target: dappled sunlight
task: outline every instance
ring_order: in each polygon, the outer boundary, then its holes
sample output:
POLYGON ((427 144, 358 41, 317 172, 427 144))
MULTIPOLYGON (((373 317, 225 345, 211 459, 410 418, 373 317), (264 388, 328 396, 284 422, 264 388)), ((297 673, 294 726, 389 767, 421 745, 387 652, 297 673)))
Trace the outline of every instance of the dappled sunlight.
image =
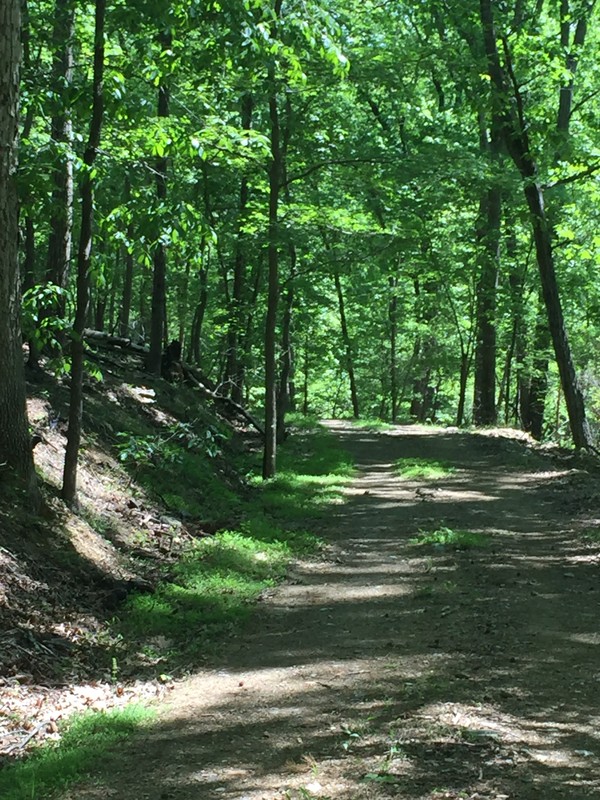
MULTIPOLYGON (((345 492, 346 501, 323 520, 332 544, 325 559, 299 564, 286 584, 267 596, 245 634, 233 640, 220 669, 202 671, 175 690, 174 703, 144 737, 121 755, 117 798, 144 796, 144 792, 210 800, 305 800, 380 800, 390 796, 415 800, 445 797, 563 800, 600 796, 600 688, 597 664, 599 597, 593 550, 542 511, 569 471, 553 469, 538 453, 522 459, 522 468, 502 467, 487 438, 410 426, 373 436, 342 422, 332 425, 361 465, 361 473, 345 492), (455 462, 460 471, 438 481, 406 481, 392 473, 395 460, 406 456, 455 462), (127 764, 142 757, 148 772, 129 777, 127 764)), ((107 796, 105 786, 72 797, 94 800, 107 796)))

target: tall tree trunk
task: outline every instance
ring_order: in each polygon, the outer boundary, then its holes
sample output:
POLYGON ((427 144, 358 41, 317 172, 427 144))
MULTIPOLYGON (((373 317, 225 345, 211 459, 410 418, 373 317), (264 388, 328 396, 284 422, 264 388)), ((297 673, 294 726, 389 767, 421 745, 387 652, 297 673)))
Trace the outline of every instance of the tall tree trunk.
POLYGON ((459 398, 457 410, 456 421, 457 428, 463 425, 464 419, 466 399, 468 379, 471 366, 471 354, 463 348, 461 348, 460 370, 459 391, 459 398))
POLYGON ((500 60, 497 44, 491 0, 480 0, 480 13, 489 72, 492 84, 493 100, 502 121, 502 131, 506 146, 522 177, 525 196, 530 211, 537 261, 553 345, 566 403, 573 441, 576 447, 593 447, 593 440, 586 416, 584 401, 572 357, 564 320, 555 270, 552 248, 552 228, 545 210, 543 190, 538 177, 538 168, 529 143, 528 126, 524 116, 522 95, 512 73, 512 64, 505 69, 500 60))
POLYGON ((199 290, 198 301, 195 308, 190 335, 190 353, 195 363, 200 366, 201 360, 201 345, 202 329, 206 310, 208 303, 208 276, 210 265, 210 251, 207 247, 204 241, 202 247, 201 267, 199 273, 199 290))
MULTIPOLYGON (((475 368, 473 419, 475 425, 493 425, 496 421, 495 389, 496 377, 496 299, 498 272, 501 214, 501 193, 497 178, 492 178, 492 183, 486 190, 480 203, 478 232, 480 271, 477 293, 475 368)), ((481 149, 487 156, 493 171, 500 154, 499 122, 494 119, 489 137, 485 128, 485 122, 480 120, 481 149)))
MULTIPOLYGON (((73 161, 70 152, 72 140, 71 95, 74 73, 74 55, 73 50, 75 3, 71 0, 55 0, 54 23, 52 38, 53 52, 52 81, 52 102, 55 107, 51 122, 51 140, 57 149, 52 176, 52 193, 50 229, 46 267, 46 280, 62 288, 66 287, 70 268, 72 244, 73 200, 73 161)), ((64 299, 59 297, 58 316, 64 316, 64 299)))
POLYGON ((353 411, 353 417, 357 420, 360 416, 360 411, 357 387, 355 376, 353 352, 352 343, 349 334, 346 317, 344 300, 339 272, 336 267, 334 274, 334 280, 338 301, 342 338, 344 346, 347 372, 350 384, 351 400, 353 411))
POLYGON ((20 35, 20 0, 5 0, 0 5, 0 280, 0 463, 9 465, 26 488, 33 507, 36 511, 40 501, 38 492, 28 428, 20 317, 21 302, 17 243, 18 239, 18 205, 16 179, 18 146, 19 75, 21 54, 20 35))
MULTIPOLYGON (((246 247, 244 227, 249 196, 249 183, 246 175, 242 175, 240 185, 237 226, 235 245, 233 284, 231 296, 227 340, 227 361, 225 379, 229 395, 236 403, 241 403, 243 398, 243 370, 240 366, 240 350, 239 346, 244 324, 244 295, 246 271, 246 247)), ((243 130, 250 130, 252 123, 253 99, 252 94, 248 92, 242 98, 241 123, 243 130)))
MULTIPOLYGON (((134 230, 133 222, 129 221, 127 225, 126 232, 125 269, 123 279, 121 307, 119 313, 119 335, 126 338, 129 334, 131 309, 132 304, 133 292, 134 259, 132 245, 134 230)), ((125 197, 127 204, 131 203, 131 182, 129 176, 126 176, 125 183, 125 197)))
MULTIPOLYGON (((147 367, 150 372, 156 375, 160 375, 163 348, 166 337, 166 273, 167 269, 166 246, 157 230, 153 262, 153 276, 151 310, 150 345, 147 367)), ((164 206, 167 196, 167 178, 168 160, 167 155, 158 156, 155 165, 155 173, 156 191, 159 208, 164 206)), ((168 117, 170 96, 168 87, 163 76, 158 89, 157 115, 159 119, 168 117)), ((164 54, 170 49, 172 41, 171 31, 163 31, 158 38, 164 54)))
POLYGON ((100 142, 104 108, 103 85, 104 63, 104 32, 106 0, 96 0, 95 13, 92 119, 90 123, 89 136, 83 159, 85 167, 81 184, 81 226, 77 265, 77 282, 76 309, 72 340, 71 384, 68 429, 63 476, 62 497, 70 505, 76 504, 78 458, 81 436, 83 404, 84 349, 83 335, 88 311, 90 289, 90 262, 92 243, 94 207, 94 180, 92 168, 96 158, 100 142))
MULTIPOLYGON (((278 218, 279 198, 281 187, 282 162, 278 100, 275 67, 272 63, 268 70, 271 161, 269 168, 269 211, 268 240, 268 295, 265 334, 265 440, 263 458, 263 478, 267 479, 274 476, 276 472, 277 432, 277 381, 276 330, 279 295, 279 222, 278 218)), ((281 11, 281 0, 276 0, 276 17, 281 11)))
POLYGON ((388 313, 390 328, 390 385, 391 407, 391 419, 393 423, 397 423, 398 413, 398 376, 397 353, 398 311, 398 299, 397 295, 398 285, 398 278, 396 274, 389 277, 389 283, 390 297, 388 307, 388 313))

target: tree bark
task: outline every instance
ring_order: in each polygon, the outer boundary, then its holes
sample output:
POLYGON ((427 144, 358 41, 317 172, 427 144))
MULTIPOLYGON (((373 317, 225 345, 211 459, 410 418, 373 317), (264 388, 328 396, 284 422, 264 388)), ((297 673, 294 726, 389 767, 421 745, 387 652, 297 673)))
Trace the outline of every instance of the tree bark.
MULTIPOLYGON (((247 207, 249 199, 249 184, 247 176, 242 175, 240 185, 238 213, 235 247, 233 284, 231 296, 227 340, 227 359, 225 380, 231 397, 236 402, 241 403, 243 396, 243 385, 244 371, 240 364, 240 339, 242 334, 244 322, 244 294, 246 271, 246 248, 244 228, 247 207)), ((253 98, 251 93, 246 93, 242 98, 241 121, 242 129, 249 130, 252 124, 253 98)))
POLYGON ((344 346, 347 372, 350 384, 351 400, 353 411, 353 417, 357 420, 360 416, 360 411, 357 387, 354 368, 354 363, 352 343, 349 334, 346 317, 344 300, 339 272, 336 267, 334 274, 334 280, 338 301, 342 338, 344 346))
MULTIPOLYGON (((55 0, 53 36, 52 101, 55 108, 51 122, 51 140, 56 149, 55 164, 52 174, 52 193, 50 229, 46 267, 46 280, 62 288, 66 288, 71 262, 73 211, 73 162, 70 151, 72 141, 71 102, 71 93, 74 74, 74 58, 73 49, 75 8, 73 0, 55 0)), ((59 297, 58 316, 64 316, 64 299, 59 297)))
POLYGON ((85 168, 81 184, 81 225, 77 265, 76 313, 73 328, 71 359, 71 384, 67 441, 63 474, 62 497, 69 505, 77 504, 77 468, 82 426, 84 361, 84 346, 83 335, 88 311, 90 292, 90 271, 94 209, 94 179, 92 171, 100 143, 104 109, 103 81, 104 69, 104 31, 106 0, 96 0, 95 11, 93 86, 92 116, 87 144, 83 159, 85 168))
POLYGON ((397 275, 391 275, 388 280, 389 284, 390 295, 388 307, 388 313, 390 329, 390 365, 389 363, 390 377, 391 415, 392 423, 396 423, 398 418, 398 376, 397 353, 398 313, 398 279, 397 275))
MULTIPOLYGON (((277 383, 276 330, 279 295, 279 228, 278 213, 281 184, 282 163, 279 115, 275 68, 272 64, 268 73, 271 161, 269 168, 269 212, 268 235, 268 290, 267 311, 265 327, 265 440, 263 458, 263 478, 267 479, 274 476, 276 471, 277 431, 277 383)), ((276 1, 278 17, 281 7, 281 0, 276 1)))
MULTIPOLYGON (((480 267, 480 274, 477 289, 475 368, 473 419, 475 425, 493 425, 496 421, 495 389, 496 379, 496 300, 499 254, 501 214, 501 191, 496 177, 491 177, 491 182, 481 199, 479 213, 479 228, 477 233, 480 267)), ((493 171, 499 156, 499 146, 498 121, 493 119, 491 133, 488 137, 484 122, 480 120, 481 140, 481 149, 487 156, 493 171)))
MULTIPOLYGON (((163 347, 166 340, 166 273, 167 269, 166 246, 161 238, 159 229, 157 231, 153 262, 153 277, 151 306, 150 349, 147 366, 149 371, 156 375, 160 375, 163 347)), ((155 165, 155 177, 159 216, 156 227, 160 228, 161 209, 164 205, 167 197, 167 180, 168 158, 164 155, 157 158, 155 165)), ((163 77, 158 89, 157 115, 159 119, 168 117, 170 97, 168 85, 163 77)), ((163 52, 171 48, 172 37, 170 31, 165 31, 159 35, 159 39, 163 52)))
POLYGON ((5 0, 0 6, 0 465, 8 465, 26 489, 35 511, 40 502, 33 462, 31 443, 28 428, 20 317, 21 302, 17 243, 18 239, 18 200, 16 180, 18 144, 18 117, 21 50, 20 37, 20 0, 5 0))

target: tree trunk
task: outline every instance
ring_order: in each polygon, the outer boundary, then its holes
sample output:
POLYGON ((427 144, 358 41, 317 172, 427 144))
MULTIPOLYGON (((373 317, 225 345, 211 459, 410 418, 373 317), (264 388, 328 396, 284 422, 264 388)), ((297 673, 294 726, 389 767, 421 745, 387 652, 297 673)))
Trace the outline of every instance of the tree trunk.
MULTIPOLYGON (((55 107, 51 122, 51 140, 57 149, 52 176, 52 191, 50 229, 46 267, 46 280, 64 289, 67 284, 71 262, 73 209, 73 160, 69 152, 72 140, 71 96, 74 73, 74 57, 73 50, 75 5, 73 0, 55 0, 53 36, 52 96, 55 107)), ((58 297, 58 316, 64 316, 64 297, 58 297)))
POLYGON ((548 381, 547 377, 551 344, 551 339, 548 327, 546 315, 541 313, 541 308, 536 323, 534 347, 534 356, 527 394, 527 404, 523 408, 523 428, 539 441, 542 439, 548 381))
POLYGON ((457 410, 456 423, 457 427, 463 426, 466 401, 466 396, 468 380, 471 364, 471 359, 470 354, 465 350, 463 348, 461 352, 460 367, 459 400, 457 410))
MULTIPOLYGON (((475 425, 493 425, 496 421, 495 389, 496 377, 496 300, 500 236, 501 210, 501 194, 497 179, 492 178, 492 184, 486 190, 480 203, 479 216, 479 228, 477 234, 479 246, 480 275, 477 290, 475 369, 473 420, 475 425)), ((498 121, 493 119, 491 135, 488 137, 484 122, 480 120, 481 148, 487 155, 493 170, 499 157, 499 148, 498 121)))
MULTIPOLYGON (((227 386, 227 392, 235 402, 241 403, 243 396, 243 370, 240 366, 240 358, 239 345, 243 329, 244 293, 246 270, 246 250, 244 226, 249 196, 249 184, 246 175, 241 176, 235 248, 233 284, 231 296, 227 340, 227 361, 225 379, 227 386)), ((252 123, 253 99, 251 93, 247 93, 242 97, 241 125, 244 130, 250 130, 252 123)))
POLYGON ((548 321, 566 403, 574 443, 576 447, 592 447, 593 441, 586 415, 584 401, 572 357, 564 320, 555 271, 551 243, 551 233, 545 213, 542 187, 535 182, 525 185, 525 193, 531 214, 538 265, 540 272, 543 296, 548 316, 548 321))
POLYGON ((296 271, 296 250, 292 242, 289 246, 290 260, 290 273, 289 277, 282 322, 281 369, 277 410, 277 432, 278 442, 282 442, 285 437, 285 416, 290 406, 290 378, 292 370, 291 339, 292 317, 294 298, 294 283, 296 271))
POLYGON ((17 244, 18 240, 17 188, 16 181, 18 145, 19 72, 21 55, 20 34, 20 0, 5 0, 0 6, 0 143, 0 256, 0 464, 9 466, 26 489, 35 511, 40 503, 33 463, 31 443, 28 428, 20 317, 21 303, 17 244))
MULTIPOLYGON (((149 371, 157 376, 161 374, 162 353, 166 338, 166 271, 167 267, 166 252, 166 246, 161 239, 160 233, 157 229, 153 263, 153 276, 151 310, 150 341, 150 348, 147 365, 149 371)), ((167 196, 167 180, 168 158, 164 155, 157 158, 155 165, 155 173, 156 191, 159 209, 164 206, 167 196)), ((157 115, 159 119, 169 117, 169 89, 163 77, 158 89, 157 115)), ((170 49, 172 40, 171 31, 165 31, 158 36, 163 53, 170 49)), ((160 226, 160 217, 157 225, 160 226)))
MULTIPOLYGON (((267 479, 274 476, 276 472, 277 430, 277 387, 276 330, 279 295, 279 231, 278 210, 281 185, 282 163, 278 101, 275 73, 275 67, 271 64, 268 75, 271 159, 269 170, 269 214, 268 237, 268 295, 265 334, 265 439, 263 458, 263 478, 267 479)), ((276 0, 276 12, 278 16, 281 6, 281 0, 276 0)))
POLYGON ((338 301, 342 338, 345 352, 346 368, 350 384, 351 400, 353 411, 353 417, 357 420, 360 416, 360 411, 357 388, 354 369, 353 350, 346 319, 344 299, 342 289, 339 272, 336 267, 334 274, 334 280, 338 301))
MULTIPOLYGON (((119 332, 122 337, 127 337, 129 333, 130 323, 130 318, 133 294, 134 258, 132 248, 134 229, 133 223, 130 220, 127 225, 126 232, 125 271, 123 279, 121 308, 119 314, 119 332)), ((125 180, 125 197, 127 204, 131 203, 131 183, 128 175, 125 180)))
POLYGON ((85 166, 81 186, 81 226, 77 265, 77 279, 76 312, 72 337, 71 384, 68 428, 63 477, 62 497, 70 505, 76 504, 78 455, 81 437, 83 401, 84 353, 83 333, 89 305, 90 261, 92 242, 94 206, 94 180, 92 169, 99 148, 103 117, 104 29, 106 0, 96 0, 95 11, 93 88, 92 116, 87 144, 83 159, 85 166))
POLYGON ((204 318, 208 302, 208 275, 210 264, 210 252, 203 243, 202 252, 202 265, 199 274, 199 295, 194 314, 190 336, 190 349, 194 362, 199 366, 201 362, 201 341, 204 318))
POLYGON ((398 279, 397 275, 389 276, 389 282, 390 296, 388 308, 388 312, 390 328, 390 384, 391 406, 391 419, 393 423, 397 423, 398 413, 398 377, 397 354, 398 310, 398 300, 397 296, 398 284, 398 279))

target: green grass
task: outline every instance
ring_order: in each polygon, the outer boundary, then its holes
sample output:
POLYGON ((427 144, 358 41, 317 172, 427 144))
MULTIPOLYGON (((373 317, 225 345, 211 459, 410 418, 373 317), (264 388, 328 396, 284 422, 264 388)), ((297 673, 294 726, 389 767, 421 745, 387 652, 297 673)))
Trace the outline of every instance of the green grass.
POLYGON ((600 542, 600 529, 595 528, 593 529, 588 529, 582 532, 581 536, 584 540, 596 543, 600 542))
POLYGON ((264 482, 256 475, 252 481, 259 491, 254 505, 260 513, 265 514, 280 522, 289 524, 299 520, 314 520, 323 515, 329 505, 339 501, 342 488, 354 474, 354 467, 350 456, 340 447, 337 439, 322 426, 316 425, 307 433, 300 432, 290 438, 279 451, 278 470, 275 478, 264 482))
POLYGON ((437 480, 452 475, 456 469, 452 465, 446 462, 431 459, 413 458, 401 458, 396 461, 394 465, 395 471, 399 476, 408 480, 437 480))
POLYGON ((243 503, 240 499, 232 507, 243 519, 237 527, 200 540, 188 551, 167 580, 151 595, 141 594, 130 597, 122 610, 119 633, 129 648, 134 642, 141 652, 160 658, 161 671, 168 670, 183 658, 200 660, 213 653, 224 638, 234 633, 251 613, 255 602, 266 589, 282 581, 293 558, 317 552, 322 541, 307 529, 307 522, 323 513, 326 507, 340 498, 341 490, 353 470, 350 460, 330 433, 320 427, 291 437, 280 450, 279 474, 268 482, 252 476, 250 480, 255 489, 253 498, 243 503), (153 637, 162 637, 162 652, 152 652, 153 637))
POLYGON ((247 522, 241 531, 226 531, 200 541, 190 549, 176 568, 172 579, 160 585, 153 595, 140 594, 130 598, 125 607, 120 631, 126 640, 132 636, 138 639, 159 636, 166 637, 171 643, 171 654, 201 655, 213 650, 215 640, 234 632, 252 611, 252 605, 264 590, 283 578, 294 550, 286 540, 285 532, 270 525, 267 533, 258 522, 247 522))
POLYGON ((61 740, 55 745, 46 745, 38 749, 25 761, 4 767, 0 773, 0 797, 4 800, 47 800, 56 792, 65 788, 90 772, 97 766, 99 759, 106 757, 115 745, 129 736, 153 717, 152 712, 139 706, 130 706, 124 709, 100 713, 91 712, 73 717, 67 722, 61 740))
POLYGON ((489 540, 483 535, 472 531, 456 530, 445 527, 441 527, 432 531, 421 531, 418 536, 409 541, 420 546, 427 545, 439 548, 445 548, 457 550, 464 550, 481 547, 485 547, 489 545, 489 540))

